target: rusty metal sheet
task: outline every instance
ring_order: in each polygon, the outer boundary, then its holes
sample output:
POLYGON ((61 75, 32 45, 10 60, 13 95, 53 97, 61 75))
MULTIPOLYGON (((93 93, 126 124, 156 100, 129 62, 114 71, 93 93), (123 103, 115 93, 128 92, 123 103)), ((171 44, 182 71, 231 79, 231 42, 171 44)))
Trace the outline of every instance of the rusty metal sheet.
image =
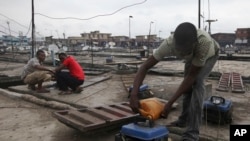
POLYGON ((241 75, 238 73, 233 72, 232 75, 232 83, 231 84, 232 88, 232 92, 237 93, 245 93, 245 89, 243 83, 241 75))
MULTIPOLYGON (((133 122, 138 118, 139 114, 135 114, 131 109, 128 102, 124 102, 116 104, 108 105, 107 105, 95 107, 76 110, 65 110, 53 112, 53 116, 61 122, 68 126, 86 133, 95 132, 99 131, 103 129, 107 130, 110 128, 119 127, 122 125, 127 124, 133 122)), ((161 103, 166 104, 168 101, 161 99, 158 98, 161 103)), ((177 103, 173 103, 172 109, 175 109, 178 105, 177 103)))
POLYGON ((123 124, 129 123, 135 119, 140 114, 136 114, 132 111, 127 102, 122 102, 124 103, 115 104, 111 105, 101 106, 76 110, 65 110, 53 112, 53 116, 61 122, 65 124, 66 125, 79 130, 83 132, 90 132, 97 129, 107 127, 123 124))
POLYGON ((223 73, 219 81, 218 87, 216 89, 217 91, 221 91, 228 92, 231 86, 231 91, 235 93, 245 93, 245 89, 244 87, 242 78, 240 74, 238 73, 233 72, 231 73, 223 73))
POLYGON ((220 78, 219 83, 216 89, 217 91, 221 91, 228 92, 230 87, 231 75, 231 73, 223 73, 220 78))

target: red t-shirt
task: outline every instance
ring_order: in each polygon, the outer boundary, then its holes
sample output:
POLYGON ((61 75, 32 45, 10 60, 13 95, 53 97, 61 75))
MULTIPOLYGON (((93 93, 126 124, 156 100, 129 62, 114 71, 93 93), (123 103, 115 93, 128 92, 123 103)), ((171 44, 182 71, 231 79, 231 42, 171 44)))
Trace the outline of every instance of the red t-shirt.
POLYGON ((69 69, 70 74, 74 77, 75 77, 79 80, 84 80, 85 78, 85 74, 83 69, 80 65, 72 56, 69 56, 63 61, 63 65, 69 69))

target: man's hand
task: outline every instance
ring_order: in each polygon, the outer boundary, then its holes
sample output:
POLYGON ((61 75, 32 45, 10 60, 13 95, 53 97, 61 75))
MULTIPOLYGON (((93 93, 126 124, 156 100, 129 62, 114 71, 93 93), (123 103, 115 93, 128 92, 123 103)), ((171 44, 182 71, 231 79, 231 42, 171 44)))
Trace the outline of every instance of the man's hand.
POLYGON ((54 70, 49 71, 54 74, 56 74, 56 71, 54 70))
POLYGON ((139 113, 139 106, 140 108, 139 100, 137 96, 131 95, 130 100, 130 106, 133 112, 138 113, 139 113))
POLYGON ((50 70, 50 69, 47 71, 51 74, 55 74, 55 71, 54 70, 50 70))
POLYGON ((167 103, 166 105, 165 103, 164 109, 161 115, 162 117, 167 118, 170 111, 172 107, 172 104, 167 103))

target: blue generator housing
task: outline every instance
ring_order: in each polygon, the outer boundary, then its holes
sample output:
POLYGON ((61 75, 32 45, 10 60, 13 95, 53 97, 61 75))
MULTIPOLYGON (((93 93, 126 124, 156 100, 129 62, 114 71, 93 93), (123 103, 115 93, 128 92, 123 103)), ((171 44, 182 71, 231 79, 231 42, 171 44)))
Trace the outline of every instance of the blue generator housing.
POLYGON ((214 96, 210 96, 205 102, 204 100, 203 107, 204 119, 213 123, 220 124, 224 124, 231 123, 232 121, 232 119, 233 105, 231 100, 224 99, 223 97, 214 96))
POLYGON ((145 141, 160 141, 167 140, 169 132, 166 126, 159 125, 155 125, 152 127, 150 127, 139 125, 135 123, 131 123, 123 126, 122 127, 119 134, 116 135, 115 141, 132 141, 136 140, 145 141))

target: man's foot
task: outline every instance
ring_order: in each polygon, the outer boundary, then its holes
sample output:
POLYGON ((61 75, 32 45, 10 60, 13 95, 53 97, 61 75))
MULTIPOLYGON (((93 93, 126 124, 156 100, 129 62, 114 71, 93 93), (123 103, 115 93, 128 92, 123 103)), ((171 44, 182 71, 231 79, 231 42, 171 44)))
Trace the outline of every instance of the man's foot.
POLYGON ((81 93, 83 90, 83 88, 79 86, 78 86, 74 92, 75 93, 81 93))
POLYGON ((39 93, 49 93, 50 91, 44 88, 40 89, 37 89, 36 92, 39 93))
POLYGON ((182 128, 186 127, 186 123, 180 122, 182 121, 177 120, 177 121, 172 122, 168 125, 166 126, 171 127, 177 127, 182 128))
POLYGON ((67 95, 72 94, 72 91, 66 90, 68 91, 62 91, 57 94, 59 95, 67 95))
POLYGON ((28 87, 28 89, 35 91, 36 89, 35 85, 33 85, 29 84, 28 87))

